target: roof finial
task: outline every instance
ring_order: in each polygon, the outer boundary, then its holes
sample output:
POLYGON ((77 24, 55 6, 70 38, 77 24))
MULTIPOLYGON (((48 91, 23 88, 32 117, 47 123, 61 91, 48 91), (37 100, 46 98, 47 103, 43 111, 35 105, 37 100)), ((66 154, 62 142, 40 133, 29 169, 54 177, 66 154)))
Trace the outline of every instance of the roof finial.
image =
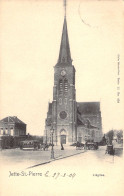
POLYGON ((67 6, 66 0, 64 0, 64 17, 66 17, 66 4, 67 6))

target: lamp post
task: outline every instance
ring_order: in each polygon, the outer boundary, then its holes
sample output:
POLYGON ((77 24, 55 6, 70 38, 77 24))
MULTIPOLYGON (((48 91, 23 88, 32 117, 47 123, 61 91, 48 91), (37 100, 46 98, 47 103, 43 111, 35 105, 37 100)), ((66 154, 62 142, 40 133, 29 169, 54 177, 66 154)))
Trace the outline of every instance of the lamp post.
POLYGON ((56 136, 56 147, 57 145, 57 134, 56 136))
POLYGON ((51 129, 52 142, 51 155, 51 159, 54 159, 54 153, 53 142, 53 138, 54 128, 52 126, 51 129))

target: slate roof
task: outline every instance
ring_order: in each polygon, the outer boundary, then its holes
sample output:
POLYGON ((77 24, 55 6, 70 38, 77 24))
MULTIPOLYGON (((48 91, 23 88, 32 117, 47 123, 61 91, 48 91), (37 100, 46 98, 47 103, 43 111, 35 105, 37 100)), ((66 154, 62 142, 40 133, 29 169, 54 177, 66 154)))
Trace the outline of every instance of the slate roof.
POLYGON ((80 115, 82 114, 79 110, 79 108, 77 108, 77 125, 79 126, 83 126, 89 128, 97 128, 97 127, 92 125, 89 120, 90 119, 85 119, 80 115))
POLYGON ((7 123, 15 123, 26 124, 18 118, 16 117, 18 116, 9 116, 7 117, 3 118, 5 119, 0 120, 0 122, 7 123))
POLYGON ((77 102, 77 105, 78 111, 81 115, 84 114, 96 114, 100 112, 100 102, 77 102))
POLYGON ((45 122, 47 126, 51 126, 52 122, 52 103, 49 103, 48 108, 47 117, 45 122))
POLYGON ((66 63, 68 65, 72 64, 72 62, 70 50, 68 35, 67 27, 66 16, 64 19, 63 29, 61 41, 60 50, 59 54, 58 63, 64 63, 64 64, 66 63))
POLYGON ((81 117, 80 114, 77 113, 77 124, 80 125, 85 126, 85 123, 81 117))

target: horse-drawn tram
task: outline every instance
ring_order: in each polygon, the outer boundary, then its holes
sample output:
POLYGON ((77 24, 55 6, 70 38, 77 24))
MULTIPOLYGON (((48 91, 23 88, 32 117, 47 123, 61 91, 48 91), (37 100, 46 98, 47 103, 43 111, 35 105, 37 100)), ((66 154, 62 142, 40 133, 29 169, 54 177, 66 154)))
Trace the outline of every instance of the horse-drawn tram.
POLYGON ((36 140, 24 140, 26 141, 21 141, 20 144, 20 149, 25 150, 36 150, 40 149, 40 142, 36 140))
POLYGON ((79 142, 76 143, 76 148, 77 150, 80 149, 78 150, 85 148, 83 149, 92 150, 97 150, 98 148, 98 143, 93 141, 88 141, 84 142, 84 144, 79 142))
POLYGON ((98 148, 98 143, 96 142, 86 142, 86 149, 91 150, 97 150, 98 148))

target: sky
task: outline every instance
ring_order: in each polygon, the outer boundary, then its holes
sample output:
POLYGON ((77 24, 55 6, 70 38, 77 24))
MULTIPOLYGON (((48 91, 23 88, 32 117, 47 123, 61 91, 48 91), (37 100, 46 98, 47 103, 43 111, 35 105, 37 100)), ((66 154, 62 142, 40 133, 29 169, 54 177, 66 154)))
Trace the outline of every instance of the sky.
MULTIPOLYGON (((48 108, 48 102, 53 100, 54 67, 57 62, 59 51, 64 17, 63 0, 9 0, 1 0, 0 3, 0 84, 0 120, 7 116, 16 116, 21 120, 27 124, 27 133, 35 135, 43 135, 45 127, 45 120, 48 108)), ((124 4, 122 1, 97 1, 69 0, 67 3, 67 22, 69 39, 71 54, 76 71, 76 98, 77 102, 94 101, 100 101, 101 105, 102 124, 104 133, 112 129, 124 129, 124 81, 122 77, 124 74, 124 68, 121 66, 124 60, 124 56, 123 52, 124 48, 123 24, 124 24, 123 18, 124 4), (121 103, 117 103, 117 92, 120 92, 119 98, 121 103), (120 78, 119 84, 117 84, 117 78, 120 78), (118 66, 120 71, 118 76, 118 66), (116 90, 118 86, 121 90, 116 90)))

